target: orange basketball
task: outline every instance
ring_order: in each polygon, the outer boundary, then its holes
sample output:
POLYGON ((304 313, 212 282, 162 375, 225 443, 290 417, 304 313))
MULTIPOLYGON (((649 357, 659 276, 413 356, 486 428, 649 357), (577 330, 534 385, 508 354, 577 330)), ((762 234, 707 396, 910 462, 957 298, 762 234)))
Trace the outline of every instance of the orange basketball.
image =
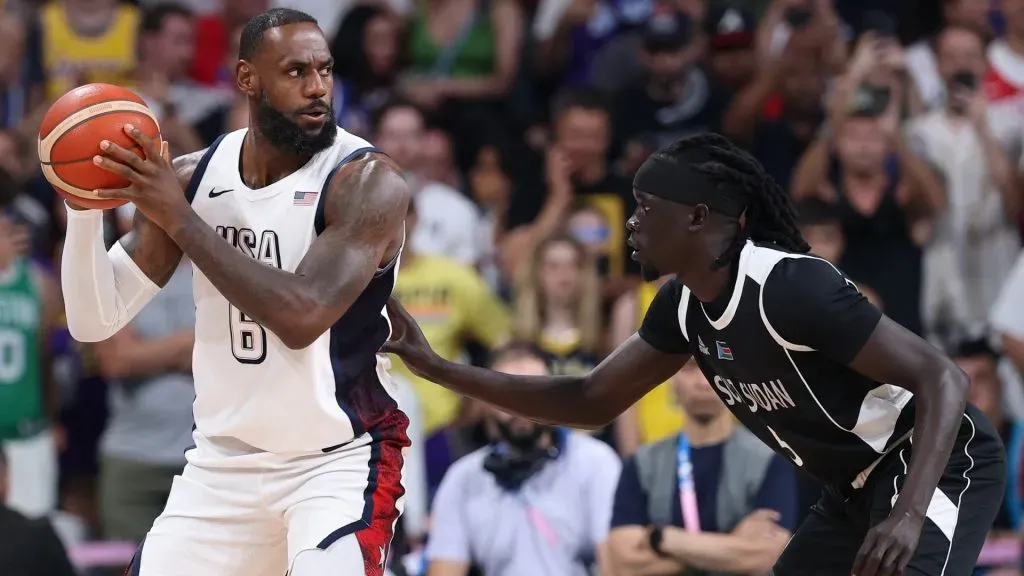
POLYGON ((59 193, 76 205, 99 209, 113 208, 125 204, 125 200, 97 198, 93 190, 128 187, 130 183, 125 179, 94 165, 93 157, 102 153, 99 145, 102 140, 108 140, 143 157, 143 151, 124 131, 125 124, 131 124, 150 138, 157 139, 160 135, 156 117, 141 98, 130 90, 117 86, 97 83, 85 85, 71 90, 60 98, 50 107, 42 121, 38 142, 38 153, 43 174, 59 193))

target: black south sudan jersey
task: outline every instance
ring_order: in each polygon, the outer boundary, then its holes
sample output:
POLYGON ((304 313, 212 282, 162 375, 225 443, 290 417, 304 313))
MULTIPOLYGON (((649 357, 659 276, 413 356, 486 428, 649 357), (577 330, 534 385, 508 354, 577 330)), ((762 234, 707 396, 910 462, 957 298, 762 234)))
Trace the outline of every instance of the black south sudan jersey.
POLYGON ((914 416, 912 393, 902 388, 873 380, 847 367, 871 335, 882 315, 836 267, 821 258, 748 242, 740 255, 735 284, 722 313, 715 316, 675 278, 663 286, 649 308, 639 333, 648 344, 665 353, 690 353, 721 398, 742 423, 777 452, 826 483, 860 487, 871 470, 887 451, 911 434, 914 416))

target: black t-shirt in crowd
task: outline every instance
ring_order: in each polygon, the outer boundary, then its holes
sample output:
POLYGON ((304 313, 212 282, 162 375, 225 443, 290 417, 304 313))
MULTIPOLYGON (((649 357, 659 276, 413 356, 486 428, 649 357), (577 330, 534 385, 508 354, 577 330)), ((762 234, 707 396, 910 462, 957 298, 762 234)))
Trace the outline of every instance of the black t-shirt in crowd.
POLYGON ((662 101, 653 99, 645 82, 624 91, 617 97, 613 111, 613 122, 616 141, 620 146, 629 141, 637 140, 653 151, 673 143, 685 137, 719 130, 722 116, 729 102, 729 92, 715 85, 705 71, 698 67, 689 71, 685 87, 677 98, 670 101, 662 101))
POLYGON ((839 270, 826 261, 810 255, 788 253, 776 247, 749 242, 740 254, 734 289, 718 303, 702 304, 676 278, 666 283, 653 300, 639 333, 648 344, 665 353, 690 353, 719 396, 743 424, 777 452, 822 481, 839 486, 860 486, 873 464, 893 446, 910 435, 914 414, 912 393, 902 388, 874 381, 848 367, 873 332, 882 315, 839 270))

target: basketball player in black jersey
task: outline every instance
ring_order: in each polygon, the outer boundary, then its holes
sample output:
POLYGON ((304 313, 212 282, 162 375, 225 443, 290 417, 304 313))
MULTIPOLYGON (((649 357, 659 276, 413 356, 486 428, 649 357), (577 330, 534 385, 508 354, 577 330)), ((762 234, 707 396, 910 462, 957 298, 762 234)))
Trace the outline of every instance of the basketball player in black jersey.
MULTIPOLYGON (((647 269, 676 274, 656 296, 639 331, 586 376, 528 377, 507 375, 445 361, 432 352, 414 322, 396 302, 389 304, 394 334, 384 349, 401 355, 413 372, 450 388, 536 420, 593 428, 606 424, 693 358, 731 411, 765 443, 825 484, 822 497, 775 565, 775 576, 887 576, 891 575, 966 576, 971 573, 1001 500, 1005 482, 1005 453, 996 431, 977 409, 966 404, 967 378, 948 357, 883 315, 831 264, 810 254, 795 225, 795 213, 786 196, 753 158, 716 134, 687 138, 652 155, 638 171, 634 184, 638 207, 627 224, 635 256, 647 269)), ((685 533, 651 528, 650 546, 658 553, 670 552, 685 533)))

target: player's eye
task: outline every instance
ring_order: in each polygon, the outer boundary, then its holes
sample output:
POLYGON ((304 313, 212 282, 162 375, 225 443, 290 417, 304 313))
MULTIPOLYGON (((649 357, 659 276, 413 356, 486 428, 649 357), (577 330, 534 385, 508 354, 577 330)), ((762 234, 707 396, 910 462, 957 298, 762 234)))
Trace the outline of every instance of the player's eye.
POLYGON ((296 67, 289 70, 288 73, 289 77, 297 78, 302 76, 303 72, 302 68, 298 67, 296 67))
POLYGON ((325 66, 320 69, 320 74, 324 76, 329 76, 332 72, 333 70, 333 66, 329 65, 325 66))

